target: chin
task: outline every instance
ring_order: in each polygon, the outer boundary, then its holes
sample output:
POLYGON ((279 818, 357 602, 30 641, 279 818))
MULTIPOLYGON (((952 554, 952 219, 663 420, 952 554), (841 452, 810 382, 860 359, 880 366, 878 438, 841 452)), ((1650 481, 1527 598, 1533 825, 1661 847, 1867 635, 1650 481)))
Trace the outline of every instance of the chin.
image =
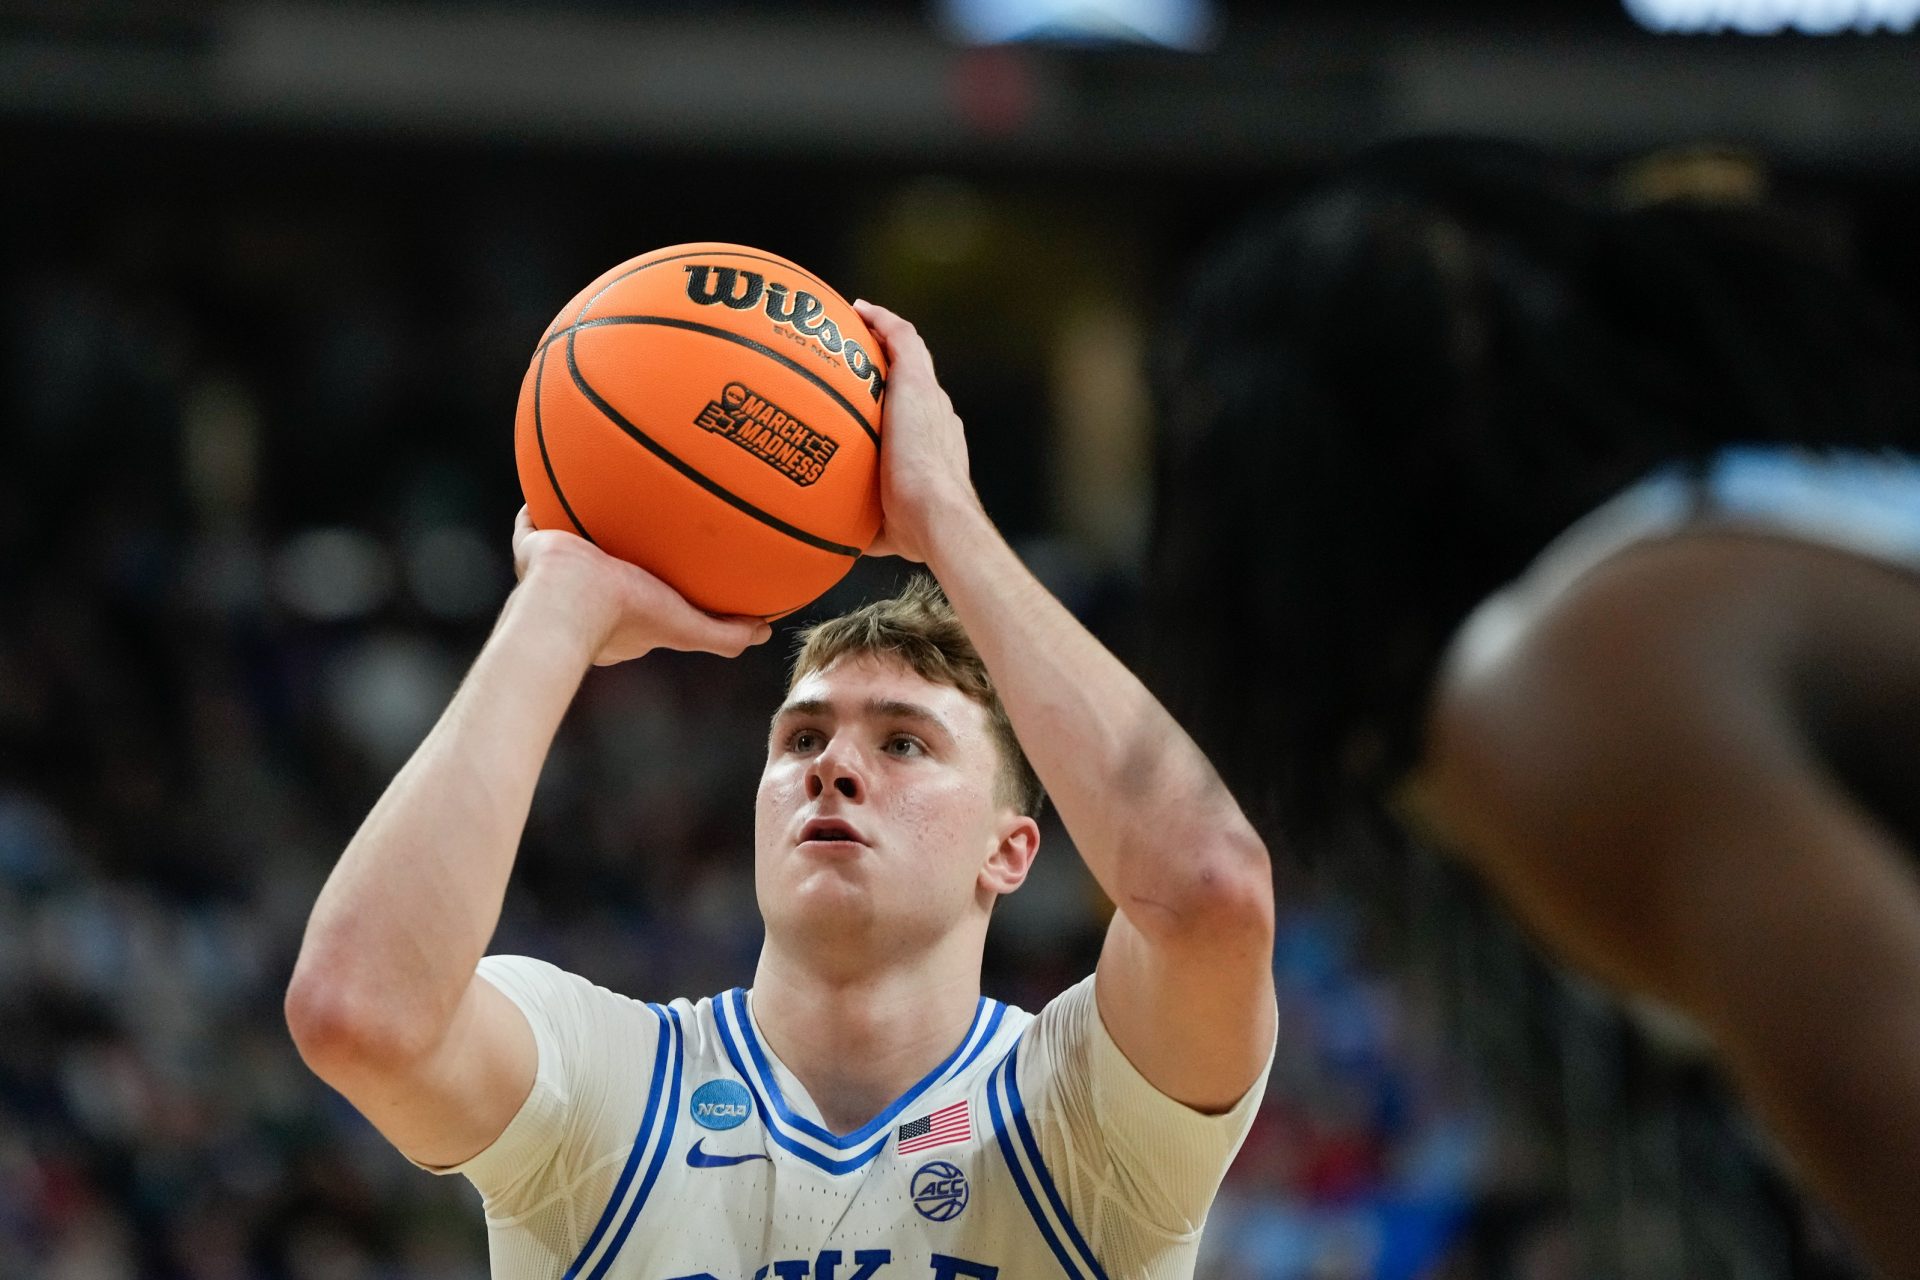
POLYGON ((801 929, 847 927, 872 918, 878 914, 877 904, 862 877, 846 874, 845 868, 827 868, 810 871, 786 895, 778 914, 788 924, 801 929))

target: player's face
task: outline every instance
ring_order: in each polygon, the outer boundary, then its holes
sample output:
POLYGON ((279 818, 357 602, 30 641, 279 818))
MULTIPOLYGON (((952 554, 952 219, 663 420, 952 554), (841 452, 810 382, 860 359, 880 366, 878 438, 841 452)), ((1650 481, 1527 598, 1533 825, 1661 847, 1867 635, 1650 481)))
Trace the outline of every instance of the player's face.
POLYGON ((761 907, 770 928, 836 929, 848 940, 875 934, 895 939, 941 932, 1020 882, 1036 836, 1031 820, 1014 813, 998 796, 1000 759, 985 709, 955 688, 925 680, 902 663, 858 654, 802 678, 774 717, 756 809, 756 875, 761 907))

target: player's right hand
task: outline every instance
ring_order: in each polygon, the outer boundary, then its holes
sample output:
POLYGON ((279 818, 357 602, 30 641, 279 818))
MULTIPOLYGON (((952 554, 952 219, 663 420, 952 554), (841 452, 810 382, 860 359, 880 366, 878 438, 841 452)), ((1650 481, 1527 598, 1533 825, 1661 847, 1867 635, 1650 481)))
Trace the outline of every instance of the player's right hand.
POLYGON ((635 565, 614 558, 573 532, 535 529, 526 506, 517 515, 512 541, 516 575, 522 586, 515 592, 584 644, 594 665, 609 665, 639 657, 656 648, 708 652, 731 658, 771 637, 771 628, 758 618, 716 617, 694 607, 668 584, 635 565))

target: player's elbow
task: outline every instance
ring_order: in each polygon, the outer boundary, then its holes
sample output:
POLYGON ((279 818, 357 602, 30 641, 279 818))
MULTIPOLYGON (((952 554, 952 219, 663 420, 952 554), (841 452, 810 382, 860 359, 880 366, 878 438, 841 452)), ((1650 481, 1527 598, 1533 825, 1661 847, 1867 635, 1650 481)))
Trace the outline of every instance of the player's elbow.
POLYGON ((1173 880, 1145 889, 1136 899, 1141 909, 1132 913, 1139 928, 1174 940, 1233 949, 1270 949, 1273 941, 1275 911, 1270 858, 1263 842, 1249 827, 1216 833, 1178 859, 1173 880))
POLYGON ((1204 885, 1197 894, 1196 913, 1203 928, 1239 942, 1251 942, 1270 952, 1275 930, 1275 909, 1271 861, 1264 843, 1250 830, 1223 843, 1204 864, 1204 885))
POLYGON ((320 1078, 337 1085, 346 1078, 391 1071, 426 1054, 433 1041, 423 1030, 425 1021, 398 1017, 389 1000, 326 963, 314 963, 303 955, 285 994, 283 1012, 292 1039, 303 1060, 320 1078))

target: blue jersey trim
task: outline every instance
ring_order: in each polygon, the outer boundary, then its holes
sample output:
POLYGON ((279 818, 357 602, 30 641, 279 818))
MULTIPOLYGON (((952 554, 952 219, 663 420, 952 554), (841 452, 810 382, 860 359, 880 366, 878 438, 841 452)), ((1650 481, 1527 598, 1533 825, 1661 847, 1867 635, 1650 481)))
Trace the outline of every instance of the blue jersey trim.
POLYGON ((655 1184, 672 1141, 677 1122, 684 1061, 684 1035, 677 1010, 669 1008, 667 1012, 672 1021, 673 1073, 665 1125, 642 1184, 605 1253, 590 1275, 589 1280, 600 1280, 620 1251, 643 1209, 655 1184))
POLYGON ((890 1135, 884 1135, 866 1149, 847 1159, 832 1159, 781 1130, 772 1120, 772 1113, 753 1073, 749 1071, 725 1016, 717 1014, 715 1020, 726 1055, 744 1081, 762 1116, 768 1118, 767 1133, 777 1145, 816 1167, 833 1174, 841 1174, 858 1170, 871 1162, 885 1146, 890 1135))
POLYGON ((1105 1273, 1068 1212, 1043 1161, 1038 1143, 1030 1127, 1018 1086, 1016 1061, 1018 1042, 1007 1055, 1005 1084, 1011 1105, 1012 1116, 1023 1147, 1028 1152, 1036 1175, 1047 1200, 1084 1261, 1099 1280, 1106 1280, 1105 1273))
POLYGON ((660 1023, 660 1046, 656 1050, 652 1077, 649 1085, 647 1106, 629 1154, 606 1207, 583 1248, 565 1273, 563 1280, 575 1280, 581 1268, 594 1251, 614 1218, 643 1156, 659 1113, 662 1086, 670 1054, 659 1050, 672 1048, 670 1025, 665 1012, 658 1006, 648 1005, 660 1023))
POLYGON ((985 1002, 993 1008, 985 1029, 972 1049, 966 1056, 949 1074, 948 1078, 956 1078, 965 1072, 980 1056, 992 1042, 1004 1019, 1008 1006, 996 1001, 989 1000, 985 1002))
MULTIPOLYGON (((1086 1280, 1087 1273, 1070 1254, 1050 1223, 1037 1198, 1013 1143, 999 1099, 998 1090, 1004 1085, 1001 1076, 1011 1074, 1015 1053, 1011 1049, 989 1078, 987 1096, 991 1124, 1004 1159, 1032 1219, 1069 1280, 1086 1280)), ((1036 1159, 1036 1170, 1044 1169, 1036 1159)), ((1101 1275, 1096 1265, 1094 1275, 1101 1275)))
POLYGON ((729 1004, 772 1104, 772 1114, 799 1133, 837 1150, 845 1151, 858 1146, 889 1127, 897 1116, 928 1089, 938 1082, 961 1055, 979 1027, 988 1005, 997 1003, 980 996, 967 1033, 946 1059, 860 1129, 844 1136, 839 1136, 793 1112, 784 1098, 754 1030, 747 1006, 747 992, 736 987, 723 997, 729 1004))

